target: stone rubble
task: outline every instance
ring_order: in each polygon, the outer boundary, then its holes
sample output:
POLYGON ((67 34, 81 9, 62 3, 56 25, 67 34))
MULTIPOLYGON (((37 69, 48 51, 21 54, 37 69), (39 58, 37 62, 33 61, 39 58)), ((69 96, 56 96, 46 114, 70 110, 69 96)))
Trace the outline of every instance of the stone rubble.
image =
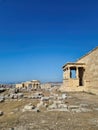
POLYGON ((41 101, 49 101, 49 97, 43 97, 42 96, 41 101))
MULTIPOLYGON (((15 88, 13 89, 9 89, 9 93, 2 96, 1 94, 0 99, 0 103, 6 101, 6 100, 8 101, 9 99, 15 101, 21 101, 23 99, 28 98, 26 99, 38 100, 38 103, 35 105, 29 104, 25 105, 22 111, 24 112, 27 111, 34 111, 39 112, 41 108, 47 108, 44 110, 49 111, 62 111, 78 113, 81 112, 91 112, 93 110, 89 108, 89 105, 86 103, 80 103, 79 105, 79 102, 77 106, 76 104, 78 103, 74 104, 69 104, 69 101, 68 103, 67 99, 71 99, 73 97, 71 96, 70 96, 65 93, 60 94, 56 93, 55 93, 49 89, 50 93, 49 91, 50 94, 48 96, 43 94, 42 90, 41 92, 37 91, 35 93, 28 95, 24 95, 19 89, 15 89, 15 88)), ((93 108, 93 109, 94 110, 98 110, 98 108, 93 108)), ((46 92, 48 91, 43 90, 46 92)), ((27 90, 26 92, 28 92, 27 90)), ((2 91, 2 88, 1 89, 2 91)))
POLYGON ((44 96, 40 91, 39 93, 35 93, 32 95, 30 95, 24 98, 35 99, 40 99, 44 96))
POLYGON ((13 94, 14 93, 10 94, 9 98, 10 97, 12 99, 16 99, 23 98, 23 93, 19 93, 13 94))
POLYGON ((2 101, 3 103, 5 99, 4 96, 0 96, 0 104, 2 101))
POLYGON ((41 102, 37 104, 37 108, 39 108, 43 106, 44 104, 44 102, 43 101, 39 101, 41 102))
MULTIPOLYGON (((15 103, 15 102, 19 103, 19 106, 22 106, 18 108, 18 107, 13 108, 9 113, 9 115, 13 115, 20 113, 21 111, 23 116, 24 115, 30 113, 39 113, 39 112, 41 113, 37 115, 43 114, 41 112, 49 113, 54 112, 52 113, 62 112, 66 114, 66 115, 71 113, 71 115, 75 113, 77 117, 78 112, 79 113, 86 113, 94 111, 98 111, 98 109, 97 105, 96 105, 92 107, 91 104, 85 101, 86 102, 81 101, 80 103, 80 99, 78 100, 74 99, 76 98, 72 96, 68 96, 70 95, 66 93, 58 93, 43 91, 42 92, 36 91, 28 93, 28 92, 26 89, 25 92, 16 90, 15 89, 11 89, 8 94, 4 92, 4 94, 1 93, 0 98, 0 105, 2 105, 1 101, 2 102, 6 103, 10 102, 10 101, 15 103), (22 103, 17 101, 22 101, 23 105, 22 105, 20 104, 22 103)), ((9 130, 26 130, 30 128, 28 126, 28 128, 24 126, 16 126, 18 127, 9 128, 9 130)), ((2 110, 5 112, 0 111, 0 116, 6 115, 6 111, 2 110)))
POLYGON ((29 129, 25 126, 17 126, 19 127, 15 127, 13 128, 14 127, 7 129, 10 130, 25 130, 29 129))
POLYGON ((6 89, 2 87, 0 89, 0 93, 5 91, 6 89))
POLYGON ((24 107, 22 111, 22 112, 29 111, 36 112, 40 112, 39 108, 34 105, 33 106, 31 102, 30 104, 29 104, 25 106, 24 107))
POLYGON ((1 110, 0 112, 0 116, 2 116, 4 114, 1 110))
POLYGON ((98 108, 94 107, 96 108, 93 108, 93 110, 98 111, 98 108))

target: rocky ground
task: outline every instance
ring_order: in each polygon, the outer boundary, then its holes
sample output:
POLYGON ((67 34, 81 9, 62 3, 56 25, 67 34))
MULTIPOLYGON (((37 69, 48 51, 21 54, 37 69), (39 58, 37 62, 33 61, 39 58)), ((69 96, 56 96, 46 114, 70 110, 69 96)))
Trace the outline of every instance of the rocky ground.
POLYGON ((98 96, 91 94, 81 92, 77 93, 61 93, 57 91, 50 90, 38 91, 32 92, 34 91, 25 91, 17 92, 10 90, 6 90, 8 91, 1 92, 0 95, 0 130, 98 130, 98 96))

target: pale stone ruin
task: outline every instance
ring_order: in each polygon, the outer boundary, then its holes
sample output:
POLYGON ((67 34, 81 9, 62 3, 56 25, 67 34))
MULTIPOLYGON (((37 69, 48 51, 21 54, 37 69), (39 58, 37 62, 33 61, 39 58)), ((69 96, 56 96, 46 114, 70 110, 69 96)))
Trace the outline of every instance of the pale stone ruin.
POLYGON ((47 90, 50 89, 51 89, 51 84, 47 83, 43 83, 42 85, 41 83, 41 89, 42 89, 46 90, 47 88, 47 90))
POLYGON ((23 89, 21 88, 25 89, 29 89, 36 90, 41 89, 40 83, 41 84, 39 80, 31 80, 33 81, 28 81, 20 83, 21 84, 16 84, 16 88, 23 89))
POLYGON ((66 91, 83 91, 91 93, 98 94, 98 47, 97 47, 85 55, 81 58, 76 61, 77 62, 71 63, 67 63, 62 67, 63 69, 63 84, 60 89, 60 91, 64 92, 64 91, 68 92, 66 91))

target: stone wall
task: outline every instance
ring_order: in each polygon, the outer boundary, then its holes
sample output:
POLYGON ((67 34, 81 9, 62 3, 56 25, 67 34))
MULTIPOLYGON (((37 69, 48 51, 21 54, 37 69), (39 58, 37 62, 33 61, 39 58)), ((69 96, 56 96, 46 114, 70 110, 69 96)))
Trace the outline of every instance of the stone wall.
POLYGON ((77 63, 85 63, 86 65, 86 66, 84 74, 84 79, 86 80, 86 84, 85 85, 87 89, 87 91, 96 93, 97 95, 98 93, 98 47, 91 52, 86 55, 77 61, 77 63))
POLYGON ((21 84, 16 84, 15 87, 18 88, 22 88, 22 84, 20 83, 21 84))
POLYGON ((86 87, 84 86, 80 86, 78 85, 79 83, 78 84, 79 80, 77 79, 69 79, 67 80, 63 80, 63 83, 59 90, 63 92, 69 92, 80 91, 78 92, 83 91, 87 90, 86 89, 86 87))

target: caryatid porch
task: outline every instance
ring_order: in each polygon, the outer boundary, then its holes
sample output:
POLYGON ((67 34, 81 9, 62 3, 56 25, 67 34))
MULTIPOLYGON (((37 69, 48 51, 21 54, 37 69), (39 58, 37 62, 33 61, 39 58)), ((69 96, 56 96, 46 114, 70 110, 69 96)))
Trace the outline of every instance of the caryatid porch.
POLYGON ((63 68, 63 86, 66 87, 73 87, 84 86, 85 84, 84 76, 85 72, 85 64, 83 63, 68 63, 64 65, 63 68))

